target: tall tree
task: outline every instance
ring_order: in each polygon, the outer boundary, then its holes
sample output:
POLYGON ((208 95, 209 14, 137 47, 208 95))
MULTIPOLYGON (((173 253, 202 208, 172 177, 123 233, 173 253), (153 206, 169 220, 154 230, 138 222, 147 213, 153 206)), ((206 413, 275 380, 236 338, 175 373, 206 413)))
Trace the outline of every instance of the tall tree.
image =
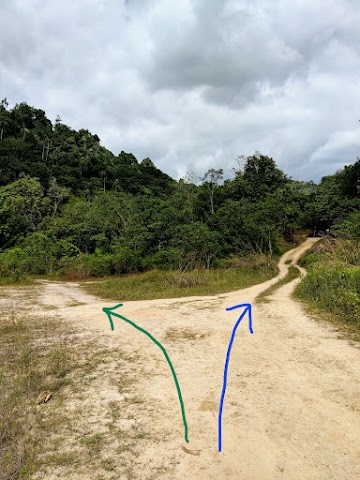
POLYGON ((215 214, 214 201, 215 189, 219 186, 219 182, 223 177, 223 169, 213 169, 213 168, 208 170, 202 179, 203 185, 207 189, 210 206, 210 210, 211 214, 215 214))
POLYGON ((0 105, 0 142, 4 141, 3 140, 3 136, 6 124, 9 122, 7 108, 9 104, 6 98, 5 98, 1 100, 0 105))
POLYGON ((49 187, 47 195, 52 199, 53 203, 53 219, 56 215, 59 207, 64 200, 70 196, 70 189, 66 187, 63 187, 57 183, 56 179, 53 176, 50 181, 49 187))
POLYGON ((246 160, 243 172, 243 178, 247 185, 248 195, 254 198, 259 198, 265 194, 274 192, 275 190, 284 186, 289 181, 284 173, 276 165, 275 161, 271 158, 256 152, 255 154, 246 158, 246 160))
POLYGON ((0 188, 0 248, 6 248, 13 245, 19 238, 37 230, 43 217, 46 206, 43 202, 43 189, 37 179, 26 177, 0 188))

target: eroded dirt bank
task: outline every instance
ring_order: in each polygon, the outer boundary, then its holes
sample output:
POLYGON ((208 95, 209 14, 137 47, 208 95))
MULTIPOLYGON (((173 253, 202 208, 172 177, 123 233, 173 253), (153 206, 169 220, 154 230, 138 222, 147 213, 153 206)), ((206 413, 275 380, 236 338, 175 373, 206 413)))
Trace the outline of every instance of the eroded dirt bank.
MULTIPOLYGON (((142 439, 133 443, 134 456, 119 455, 120 444, 106 447, 114 461, 114 469, 93 472, 66 466, 60 471, 48 469, 46 478, 108 478, 209 480, 214 479, 270 480, 275 479, 304 480, 341 479, 356 480, 360 478, 360 351, 346 340, 339 339, 331 327, 319 324, 305 314, 302 306, 289 297, 298 279, 281 288, 263 304, 254 303, 255 297, 275 281, 271 281, 239 291, 208 297, 131 302, 126 302, 119 313, 139 324, 164 345, 174 365, 183 395, 189 429, 189 444, 185 444, 179 402, 169 368, 160 350, 145 335, 118 319, 113 333, 101 308, 121 303, 121 299, 102 301, 83 292, 76 283, 43 282, 39 287, 24 289, 1 289, 3 296, 0 305, 9 306, 20 299, 25 309, 41 312, 57 312, 82 334, 100 341, 104 349, 124 348, 128 355, 125 359, 115 357, 87 387, 87 396, 68 398, 68 409, 75 402, 83 402, 83 407, 91 405, 91 426, 102 431, 105 422, 103 412, 108 402, 116 402, 120 407, 119 423, 124 434, 141 424, 142 439), (231 356, 223 418, 223 452, 217 453, 217 420, 225 357, 232 328, 239 315, 238 309, 227 313, 226 308, 241 303, 252 303, 254 335, 250 335, 245 322, 238 328, 231 356), (126 394, 120 394, 114 378, 129 374, 136 382, 126 394), (119 475, 123 467, 131 460, 131 473, 119 475), (138 399, 129 405, 128 397, 138 399)), ((307 239, 302 245, 286 253, 280 261, 280 277, 286 274, 289 258, 293 263, 317 240, 307 239)))

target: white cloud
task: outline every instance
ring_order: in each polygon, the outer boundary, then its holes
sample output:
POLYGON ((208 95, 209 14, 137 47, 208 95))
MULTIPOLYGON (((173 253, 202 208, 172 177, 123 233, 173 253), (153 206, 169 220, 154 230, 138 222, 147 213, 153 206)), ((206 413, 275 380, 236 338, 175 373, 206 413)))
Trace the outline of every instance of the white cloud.
POLYGON ((45 110, 52 120, 58 114, 72 128, 87 128, 101 137, 102 143, 117 154, 120 150, 131 151, 140 159, 149 156, 162 169, 177 178, 190 169, 202 176, 209 167, 223 168, 229 173, 237 155, 250 154, 258 150, 273 157, 282 169, 295 178, 319 180, 321 176, 332 173, 343 165, 353 163, 358 153, 357 133, 360 98, 360 3, 348 0, 185 0, 178 2, 171 0, 71 0, 43 2, 39 0, 3 0, 0 7, 0 91, 12 104, 23 101, 45 110))
POLYGON ((360 147, 360 127, 358 129, 336 132, 329 137, 325 144, 317 148, 312 154, 310 158, 310 162, 327 161, 331 160, 336 164, 341 166, 343 162, 339 162, 339 159, 349 154, 354 157, 358 154, 360 147))

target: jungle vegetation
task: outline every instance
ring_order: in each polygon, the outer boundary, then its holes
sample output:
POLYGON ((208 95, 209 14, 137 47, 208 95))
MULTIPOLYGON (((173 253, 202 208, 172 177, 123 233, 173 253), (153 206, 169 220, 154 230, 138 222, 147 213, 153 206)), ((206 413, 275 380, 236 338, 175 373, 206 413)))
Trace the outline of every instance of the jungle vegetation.
MULTIPOLYGON (((133 154, 122 151, 116 156, 100 144, 99 137, 85 129, 76 131, 63 123, 59 116, 52 124, 43 110, 21 103, 9 110, 7 99, 0 102, 0 278, 15 281, 22 275, 58 275, 81 279, 96 276, 116 275, 160 269, 187 271, 239 265, 245 257, 260 255, 270 258, 280 253, 285 241, 292 242, 297 231, 312 233, 324 232, 335 238, 349 240, 358 252, 360 236, 360 159, 340 170, 322 178, 321 183, 294 181, 278 168, 273 159, 258 152, 241 160, 231 179, 224 178, 221 165, 204 172, 203 178, 195 180, 191 175, 177 181, 157 168, 149 157, 139 161, 133 154)), ((358 302, 359 288, 356 278, 353 302, 358 302)), ((359 268, 358 264, 345 267, 359 268)))

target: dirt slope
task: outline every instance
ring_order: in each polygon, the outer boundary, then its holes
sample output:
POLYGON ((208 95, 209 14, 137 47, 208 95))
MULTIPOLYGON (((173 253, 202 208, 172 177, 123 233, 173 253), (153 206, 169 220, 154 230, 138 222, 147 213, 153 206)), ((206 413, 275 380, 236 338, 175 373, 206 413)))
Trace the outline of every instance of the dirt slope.
MULTIPOLYGON (((340 340, 331 328, 317 323, 306 315, 300 304, 291 299, 290 295, 298 279, 283 287, 270 297, 270 303, 254 304, 255 297, 275 281, 271 281, 236 292, 210 297, 198 297, 125 303, 119 312, 147 330, 165 346, 175 368, 183 395, 189 428, 189 444, 185 444, 179 402, 169 368, 160 350, 143 334, 120 320, 116 321, 115 332, 110 331, 108 321, 101 308, 118 304, 122 300, 102 301, 83 292, 77 284, 46 282, 39 286, 37 304, 31 308, 41 311, 55 309, 82 332, 89 332, 101 340, 106 348, 123 345, 131 355, 131 362, 113 360, 112 375, 124 368, 136 379, 136 394, 142 401, 133 405, 133 421, 144 429, 147 440, 141 443, 132 462, 132 475, 120 478, 209 480, 214 479, 270 480, 274 479, 305 480, 339 479, 356 480, 360 478, 360 351, 345 340, 340 340), (232 329, 240 313, 239 309, 227 313, 226 308, 241 303, 252 303, 254 335, 250 335, 245 320, 239 327, 231 354, 223 418, 223 452, 217 452, 217 420, 225 357, 232 329)), ((123 405, 124 399, 107 379, 106 370, 98 383, 89 387, 89 401, 99 412, 92 421, 102 423, 101 410, 108 400, 114 400, 123 405)), ((293 264, 316 240, 308 239, 300 246, 286 253, 281 260, 279 277, 285 276, 288 266, 284 263, 290 258, 293 264)), ((90 472, 73 473, 70 466, 62 478, 90 479, 90 472)), ((117 478, 105 471, 99 478, 117 478)), ((116 461, 127 462, 125 455, 116 461)), ((8 298, 13 298, 8 288, 8 298)))

